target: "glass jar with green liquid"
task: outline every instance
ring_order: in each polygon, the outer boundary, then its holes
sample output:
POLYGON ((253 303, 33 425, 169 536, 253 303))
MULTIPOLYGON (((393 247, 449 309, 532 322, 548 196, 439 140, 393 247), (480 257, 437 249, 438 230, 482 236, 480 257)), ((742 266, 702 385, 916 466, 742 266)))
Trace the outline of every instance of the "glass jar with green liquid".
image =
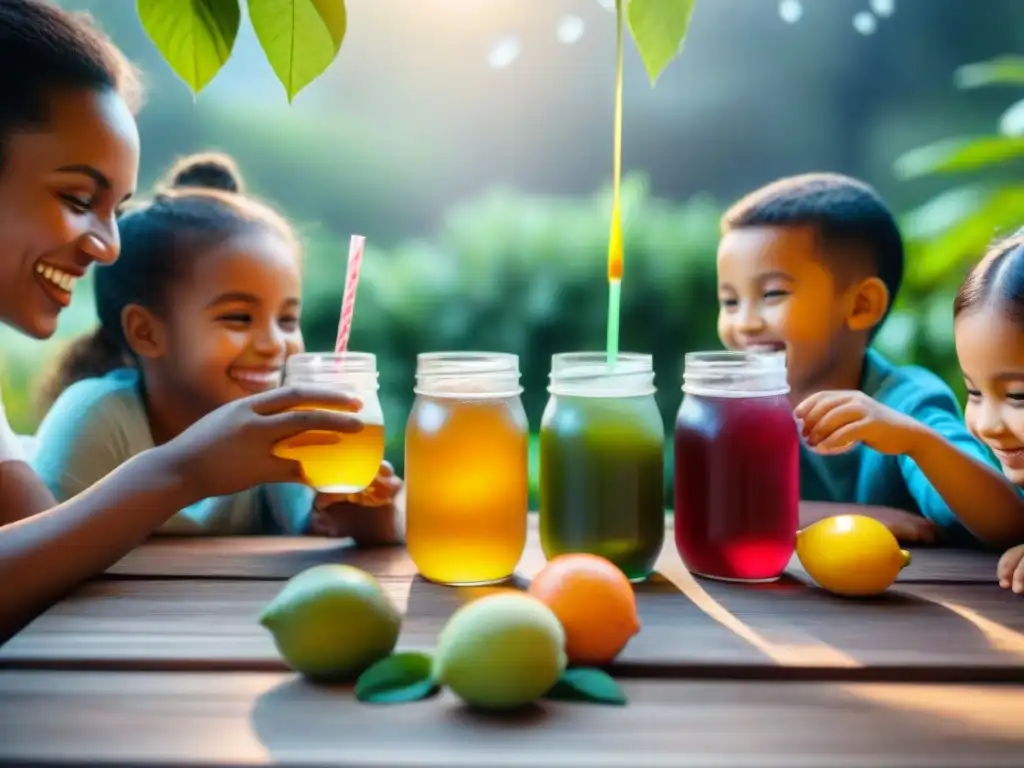
POLYGON ((650 575, 662 548, 665 528, 664 484, 664 424, 656 403, 652 356, 622 352, 610 366, 604 353, 565 353, 553 355, 549 390, 550 398, 543 414, 540 435, 540 530, 543 552, 548 559, 567 553, 587 553, 602 556, 618 566, 631 581, 642 581, 650 575))

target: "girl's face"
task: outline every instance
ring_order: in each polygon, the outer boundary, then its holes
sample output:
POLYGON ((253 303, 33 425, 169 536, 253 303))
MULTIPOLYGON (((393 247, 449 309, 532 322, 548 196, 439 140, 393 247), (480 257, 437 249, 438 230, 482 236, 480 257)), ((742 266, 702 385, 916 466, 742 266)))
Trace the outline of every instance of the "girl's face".
POLYGON ((158 354, 152 356, 146 368, 147 386, 173 395, 175 402, 185 404, 196 418, 236 399, 280 386, 286 358, 304 349, 300 325, 301 275, 293 248, 271 233, 255 233, 230 239, 214 249, 192 255, 187 273, 168 291, 166 318, 154 321, 154 335, 158 354))
POLYGON ((991 449, 999 461, 1006 476, 1017 485, 1024 485, 1024 329, 1020 328, 998 308, 979 307, 968 311, 957 318, 955 326, 956 349, 968 392, 968 400, 965 412, 967 426, 973 434, 991 449))
POLYGON ((135 121, 122 97, 113 92, 80 91, 62 94, 51 99, 46 127, 8 135, 3 151, 3 163, 0 167, 0 320, 36 338, 47 338, 55 332, 59 313, 70 303, 75 281, 84 274, 93 262, 109 263, 117 257, 120 245, 115 217, 117 209, 135 189, 139 156, 139 140, 135 121))

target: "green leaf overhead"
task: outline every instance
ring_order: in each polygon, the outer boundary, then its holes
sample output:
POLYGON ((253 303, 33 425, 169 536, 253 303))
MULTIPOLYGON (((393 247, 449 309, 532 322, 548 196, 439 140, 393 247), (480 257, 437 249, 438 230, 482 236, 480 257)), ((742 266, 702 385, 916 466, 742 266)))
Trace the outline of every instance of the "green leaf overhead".
POLYGON ((979 170, 1024 158, 1024 137, 984 136, 946 139, 912 150, 898 158, 894 168, 896 175, 902 179, 910 179, 938 173, 956 173, 979 170))
POLYGON ((627 704, 627 698, 617 682, 608 674, 598 669, 580 667, 567 669, 552 689, 543 697, 550 700, 569 701, 579 701, 618 706, 627 704))
POLYGON ((1024 86, 1024 56, 1016 55, 1005 55, 990 60, 963 65, 954 72, 954 80, 958 88, 965 89, 996 85, 1011 86, 1024 86))
POLYGON ((241 14, 238 0, 137 0, 137 11, 142 25, 146 33, 176 74, 183 79, 193 92, 197 93, 209 83, 230 57, 239 27, 241 14))
POLYGON ((908 253, 905 281, 908 287, 922 293, 936 291, 950 274, 961 273, 974 263, 994 238, 1007 236, 1024 223, 1024 185, 987 184, 955 188, 941 194, 903 217, 900 223, 905 237, 908 253))
POLYGON ((390 655, 371 666, 360 675, 354 687, 357 700, 369 703, 391 704, 417 701, 434 695, 439 691, 439 687, 432 677, 432 661, 430 656, 420 653, 407 652, 390 655))
POLYGON ((626 10, 630 31, 653 85, 670 62, 681 52, 696 0, 629 0, 626 10))
POLYGON ((344 0, 248 0, 249 17, 261 46, 275 73, 285 89, 289 103, 310 83, 321 75, 334 60, 340 48, 346 32, 347 18, 344 0))

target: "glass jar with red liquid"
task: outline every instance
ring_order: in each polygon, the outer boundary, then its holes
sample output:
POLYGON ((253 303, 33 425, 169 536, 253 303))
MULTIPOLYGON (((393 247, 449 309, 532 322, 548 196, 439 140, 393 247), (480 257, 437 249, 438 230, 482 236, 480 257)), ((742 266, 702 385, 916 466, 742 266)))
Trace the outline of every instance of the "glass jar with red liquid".
POLYGON ((772 582, 782 574, 794 552, 799 516, 799 433, 789 398, 784 354, 726 351, 688 353, 685 358, 683 400, 678 413, 674 438, 675 535, 677 548, 686 567, 696 575, 738 582, 772 582))

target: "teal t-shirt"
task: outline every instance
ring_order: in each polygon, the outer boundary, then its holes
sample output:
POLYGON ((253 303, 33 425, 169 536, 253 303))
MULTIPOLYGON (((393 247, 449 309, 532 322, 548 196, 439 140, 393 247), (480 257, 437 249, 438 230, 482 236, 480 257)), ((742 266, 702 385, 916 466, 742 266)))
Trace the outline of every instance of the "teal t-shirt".
MULTIPOLYGON (((63 501, 85 490, 133 456, 155 447, 140 391, 138 372, 124 367, 102 377, 78 381, 61 394, 44 419, 37 434, 37 447, 30 463, 58 501, 63 501)), ((300 534, 308 530, 315 491, 301 484, 266 484, 225 496, 208 498, 179 511, 159 529, 158 533, 174 535, 245 535, 300 534)))
MULTIPOLYGON (((920 514, 934 523, 955 543, 976 545, 980 544, 955 515, 912 459, 907 456, 885 455, 859 444, 845 454, 822 456, 802 445, 800 464, 801 498, 808 501, 842 502, 893 507, 920 514)), ((988 449, 970 434, 964 422, 962 411, 952 391, 938 376, 920 367, 894 365, 873 349, 867 351, 860 390, 890 408, 905 414, 930 427, 967 455, 1001 471, 988 449)))

